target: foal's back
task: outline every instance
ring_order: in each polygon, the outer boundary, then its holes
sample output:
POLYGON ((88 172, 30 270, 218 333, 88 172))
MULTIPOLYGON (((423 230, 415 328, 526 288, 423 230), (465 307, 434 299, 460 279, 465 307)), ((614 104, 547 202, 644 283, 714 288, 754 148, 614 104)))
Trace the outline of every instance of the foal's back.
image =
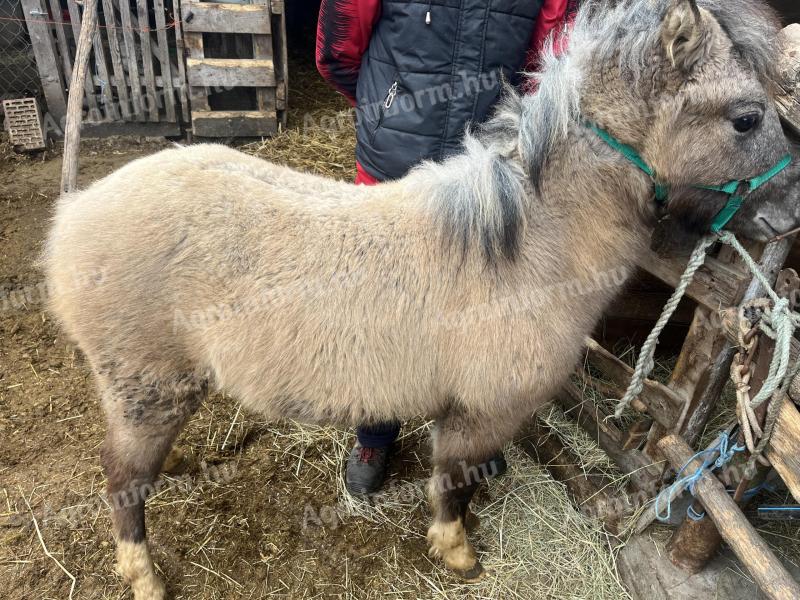
POLYGON ((101 378, 145 377, 149 381, 168 382, 187 377, 212 380, 251 407, 272 415, 316 421, 358 421, 384 388, 397 396, 391 404, 377 403, 388 418, 400 406, 414 414, 421 399, 429 399, 436 340, 422 331, 437 308, 436 294, 429 294, 423 307, 416 301, 438 276, 430 226, 413 203, 401 197, 400 187, 392 184, 371 189, 304 174, 245 155, 222 146, 203 145, 169 150, 138 160, 82 191, 60 199, 45 256, 53 308, 101 378))

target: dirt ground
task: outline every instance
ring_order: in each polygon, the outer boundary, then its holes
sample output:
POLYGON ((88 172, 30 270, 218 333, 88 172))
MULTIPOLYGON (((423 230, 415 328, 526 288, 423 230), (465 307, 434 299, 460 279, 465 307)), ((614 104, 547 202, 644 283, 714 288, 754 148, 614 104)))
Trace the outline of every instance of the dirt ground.
MULTIPOLYGON (((165 487, 147 503, 148 535, 171 598, 387 598, 561 598, 566 588, 571 598, 627 598, 615 572, 613 552, 599 525, 582 517, 570 504, 562 487, 522 454, 511 460, 511 474, 476 497, 484 524, 475 544, 494 574, 483 586, 461 586, 428 558, 425 538, 428 516, 423 490, 427 469, 427 426, 422 422, 406 426, 391 463, 389 492, 371 503, 356 503, 343 493, 340 464, 352 441, 350 432, 261 422, 251 415, 240 414, 233 400, 216 395, 199 410, 176 444, 184 456, 161 477, 165 487)), ((125 598, 130 594, 113 567, 113 543, 98 452, 105 430, 93 383, 83 357, 44 312, 45 290, 35 263, 58 192, 61 164, 58 148, 33 157, 15 155, 4 140, 0 142, 0 599, 125 598)), ((318 79, 292 91, 306 112, 292 115, 284 140, 250 144, 247 151, 333 176, 352 177, 352 135, 344 100, 322 92, 318 79)), ((137 157, 160 150, 169 141, 125 139, 83 141, 80 162, 80 182, 83 186, 137 157)))

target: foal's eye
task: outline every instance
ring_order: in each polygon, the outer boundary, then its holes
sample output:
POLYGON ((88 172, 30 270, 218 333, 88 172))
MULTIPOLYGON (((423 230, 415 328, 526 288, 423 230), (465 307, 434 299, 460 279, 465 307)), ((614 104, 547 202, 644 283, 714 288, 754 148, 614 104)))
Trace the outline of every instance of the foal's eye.
POLYGON ((733 119, 733 125, 735 130, 739 133, 746 133, 756 128, 759 124, 761 120, 760 113, 749 113, 733 119))

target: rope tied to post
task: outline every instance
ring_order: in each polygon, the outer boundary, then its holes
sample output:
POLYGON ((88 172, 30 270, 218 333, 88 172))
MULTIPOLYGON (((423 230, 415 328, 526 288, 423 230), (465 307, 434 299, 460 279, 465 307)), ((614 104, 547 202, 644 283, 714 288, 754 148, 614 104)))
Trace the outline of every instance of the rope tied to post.
MULTIPOLYGON (((672 500, 680 494, 687 489, 695 497, 695 486, 707 469, 715 470, 721 468, 728 464, 736 453, 744 451, 745 447, 738 444, 731 445, 728 431, 722 431, 719 436, 716 444, 695 454, 677 473, 673 484, 657 495, 655 499, 655 515, 658 520, 664 522, 671 518, 672 510, 672 500), (704 457, 701 465, 693 473, 686 475, 682 475, 693 462, 704 457), (660 506, 665 496, 667 500, 666 511, 662 513, 660 506)), ((704 518, 704 513, 698 513, 691 504, 687 508, 687 516, 695 521, 704 518)))
POLYGON ((660 334, 674 313, 693 279, 696 272, 705 262, 707 249, 717 241, 717 236, 707 236, 702 238, 693 251, 686 268, 673 293, 670 297, 654 327, 648 336, 642 347, 629 385, 622 399, 618 402, 614 416, 619 419, 624 411, 643 390, 645 380, 654 368, 654 357, 660 334))
POLYGON ((703 237, 693 251, 686 268, 655 326, 643 345, 628 388, 618 403, 614 414, 618 419, 630 404, 643 390, 645 380, 654 367, 654 355, 660 334, 673 314, 700 266, 704 263, 708 248, 718 241, 732 247, 742 259, 745 265, 764 289, 767 297, 746 305, 761 311, 758 327, 764 334, 775 340, 775 350, 768 374, 760 390, 753 398, 749 398, 750 376, 739 369, 732 369, 732 378, 737 388, 737 405, 744 436, 751 454, 749 469, 758 460, 765 460, 762 456, 774 427, 779 402, 800 370, 800 361, 791 366, 791 344, 795 331, 800 324, 800 314, 793 312, 789 300, 778 296, 756 262, 731 232, 725 231, 719 234, 703 237), (763 430, 759 425, 754 410, 770 399, 774 399, 769 408, 763 430), (760 439, 755 443, 753 433, 760 439))

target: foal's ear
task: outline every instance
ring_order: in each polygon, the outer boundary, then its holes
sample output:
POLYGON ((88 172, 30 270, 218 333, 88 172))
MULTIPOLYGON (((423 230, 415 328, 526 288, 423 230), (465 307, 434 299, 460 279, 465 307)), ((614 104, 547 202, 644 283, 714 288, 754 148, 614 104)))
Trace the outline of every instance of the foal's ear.
POLYGON ((689 73, 703 61, 710 46, 711 37, 709 29, 695 0, 672 0, 664 18, 661 35, 661 42, 668 59, 675 68, 685 73, 689 73))

